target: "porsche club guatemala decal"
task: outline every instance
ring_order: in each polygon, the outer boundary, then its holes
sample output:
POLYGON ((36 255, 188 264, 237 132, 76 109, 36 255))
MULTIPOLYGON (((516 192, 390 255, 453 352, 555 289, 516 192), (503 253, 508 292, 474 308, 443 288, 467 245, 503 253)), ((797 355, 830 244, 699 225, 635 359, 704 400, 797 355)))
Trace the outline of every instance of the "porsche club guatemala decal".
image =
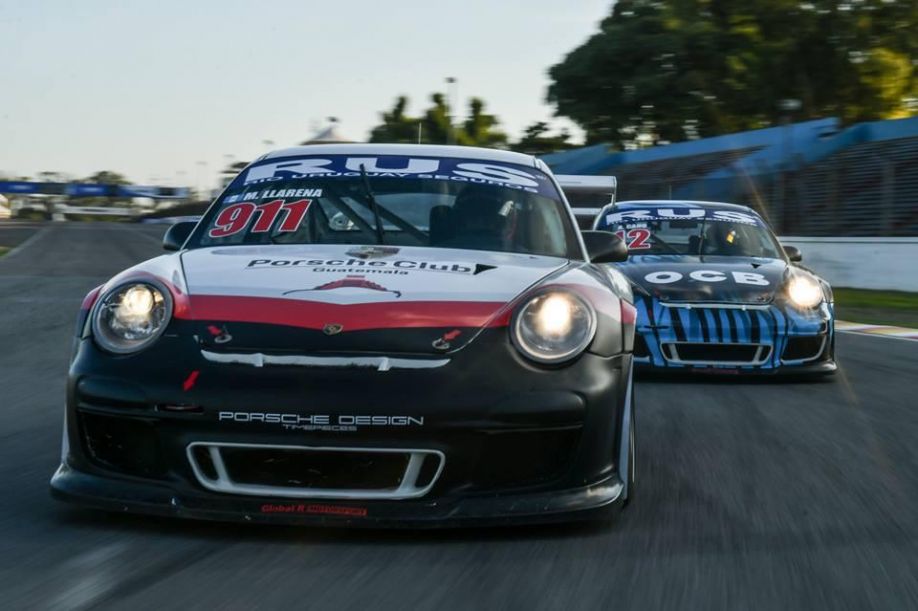
POLYGON ((299 269, 308 268, 316 272, 345 271, 359 271, 363 273, 374 273, 406 275, 410 272, 434 272, 464 274, 475 274, 492 266, 483 266, 465 262, 441 261, 428 261, 405 258, 399 258, 392 260, 370 260, 366 258, 350 257, 319 259, 251 259, 246 266, 249 269, 266 269, 289 268, 299 269))

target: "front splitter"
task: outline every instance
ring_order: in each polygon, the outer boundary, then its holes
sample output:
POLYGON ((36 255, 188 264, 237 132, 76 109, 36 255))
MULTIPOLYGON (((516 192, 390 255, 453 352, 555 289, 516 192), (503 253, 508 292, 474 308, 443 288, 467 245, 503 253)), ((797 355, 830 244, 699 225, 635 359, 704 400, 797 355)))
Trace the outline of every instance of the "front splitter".
POLYGON ((246 497, 205 493, 179 493, 166 484, 133 481, 100 476, 75 470, 67 465, 61 465, 51 480, 51 493, 55 498, 82 506, 111 511, 203 520, 274 524, 291 524, 336 527, 395 528, 432 528, 546 523, 601 519, 620 508, 623 502, 623 483, 617 476, 580 488, 538 493, 477 496, 431 500, 369 501, 344 501, 246 497))

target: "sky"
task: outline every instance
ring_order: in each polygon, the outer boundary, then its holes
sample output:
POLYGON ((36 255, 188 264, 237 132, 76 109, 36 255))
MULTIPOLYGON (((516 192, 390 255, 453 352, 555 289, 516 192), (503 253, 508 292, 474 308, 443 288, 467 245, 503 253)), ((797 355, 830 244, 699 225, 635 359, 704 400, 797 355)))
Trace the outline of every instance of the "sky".
POLYGON ((541 119, 560 127, 572 124, 552 117, 552 108, 545 103, 548 68, 597 31, 599 21, 609 12, 613 0, 421 0, 253 1, 213 0, 102 1, 0 0, 0 47, 3 59, 0 98, 0 176, 34 176, 41 171, 60 171, 80 178, 101 170, 116 171, 141 184, 212 186, 220 169, 232 161, 247 161, 268 150, 298 144, 312 135, 330 115, 339 118, 342 135, 361 141, 400 94, 410 97, 409 113, 421 113, 433 91, 447 92, 446 77, 454 77, 462 111, 472 95, 483 98, 511 137, 518 138, 525 126, 541 119))

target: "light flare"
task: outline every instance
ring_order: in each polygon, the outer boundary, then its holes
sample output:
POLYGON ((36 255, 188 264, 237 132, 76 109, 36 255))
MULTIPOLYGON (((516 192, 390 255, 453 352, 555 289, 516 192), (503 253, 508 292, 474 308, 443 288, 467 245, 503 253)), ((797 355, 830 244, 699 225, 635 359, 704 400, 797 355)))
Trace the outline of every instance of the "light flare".
POLYGON ((130 288, 125 292, 115 311, 115 316, 118 322, 124 326, 131 327, 142 325, 148 322, 153 309, 155 305, 155 298, 153 294, 147 287, 138 285, 130 288))
POLYGON ((537 331, 541 334, 550 337, 564 336, 570 332, 573 318, 573 309, 571 301, 566 295, 554 294, 546 298, 539 309, 535 320, 537 331))
POLYGON ((792 302, 798 306, 804 308, 811 308, 815 307, 821 303, 823 299, 823 293, 819 284, 808 278, 802 276, 798 276, 790 281, 788 288, 788 295, 792 302))

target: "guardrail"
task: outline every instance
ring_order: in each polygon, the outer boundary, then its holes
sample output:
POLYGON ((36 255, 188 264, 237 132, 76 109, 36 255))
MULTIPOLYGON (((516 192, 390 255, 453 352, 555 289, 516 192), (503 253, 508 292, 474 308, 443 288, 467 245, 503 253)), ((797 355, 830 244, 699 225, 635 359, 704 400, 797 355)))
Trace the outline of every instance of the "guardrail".
POLYGON ((870 289, 918 292, 918 238, 914 237, 848 237, 844 238, 787 236, 778 238, 782 244, 795 246, 800 249, 804 257, 803 264, 822 276, 834 286, 870 289))
MULTIPOLYGON (((801 250, 804 257, 803 263, 835 286, 868 289, 918 292, 918 237, 820 237, 786 236, 778 238, 782 244, 794 246, 801 250)), ((581 228, 590 228, 599 208, 575 208, 574 211, 581 228)))
POLYGON ((95 206, 75 206, 58 203, 54 205, 51 217, 53 221, 66 221, 68 215, 92 216, 119 217, 125 217, 136 218, 143 212, 135 208, 123 207, 95 206))
POLYGON ((143 212, 135 208, 123 207, 93 206, 74 206, 58 204, 54 208, 55 213, 68 214, 93 215, 108 216, 137 216, 143 212))

